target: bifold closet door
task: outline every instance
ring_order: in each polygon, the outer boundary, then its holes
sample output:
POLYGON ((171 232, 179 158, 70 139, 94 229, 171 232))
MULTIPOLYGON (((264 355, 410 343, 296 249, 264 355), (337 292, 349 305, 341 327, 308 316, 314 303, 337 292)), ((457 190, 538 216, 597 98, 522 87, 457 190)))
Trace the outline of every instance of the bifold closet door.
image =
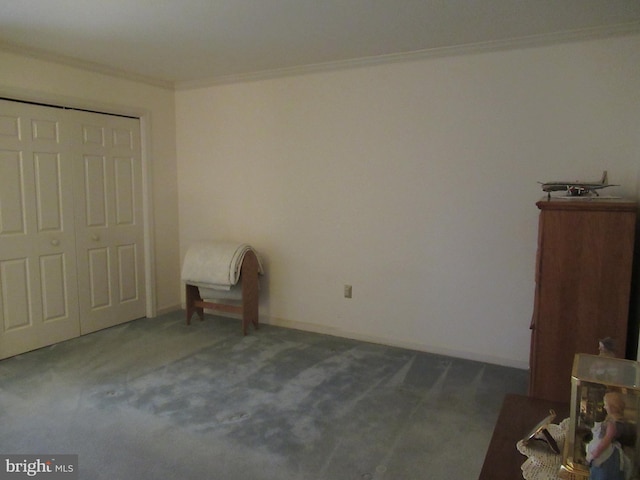
POLYGON ((88 333, 144 316, 146 312, 144 264, 144 230, 143 226, 141 153, 139 120, 129 118, 83 112, 74 112, 77 144, 74 150, 75 166, 76 206, 76 234, 81 333, 88 333))
POLYGON ((60 110, 0 100, 0 359, 8 357, 78 336, 80 332, 79 324, 73 191, 72 128, 60 118, 60 110))
POLYGON ((0 100, 0 358, 5 358, 145 316, 144 238, 140 128, 138 119, 0 100))

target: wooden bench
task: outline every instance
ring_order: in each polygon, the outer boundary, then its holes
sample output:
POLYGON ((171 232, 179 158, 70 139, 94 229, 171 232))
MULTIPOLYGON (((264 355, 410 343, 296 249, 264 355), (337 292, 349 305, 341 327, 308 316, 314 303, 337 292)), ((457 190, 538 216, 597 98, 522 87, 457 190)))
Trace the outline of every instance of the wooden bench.
POLYGON ((221 312, 229 313, 240 314, 242 319, 242 331, 245 336, 248 332, 248 326, 251 322, 255 329, 259 329, 258 314, 259 286, 258 283, 259 265, 257 257, 253 251, 247 251, 242 262, 239 281, 241 285, 241 300, 239 304, 230 302, 228 303, 221 301, 212 302, 203 300, 198 287, 187 283, 186 286, 186 324, 190 325, 193 314, 197 313, 201 321, 204 320, 204 309, 208 309, 221 312))

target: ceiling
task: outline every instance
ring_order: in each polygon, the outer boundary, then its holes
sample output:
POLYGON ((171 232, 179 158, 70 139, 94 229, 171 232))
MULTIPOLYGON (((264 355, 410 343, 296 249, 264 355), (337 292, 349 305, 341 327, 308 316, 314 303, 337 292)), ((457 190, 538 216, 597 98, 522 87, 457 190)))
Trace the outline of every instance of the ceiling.
POLYGON ((280 74, 307 68, 322 68, 357 61, 371 61, 418 53, 443 52, 474 46, 493 46, 513 42, 555 41, 592 36, 640 32, 640 0, 107 0, 0 0, 0 48, 72 63, 86 67, 133 76, 160 84, 178 86, 198 82, 216 83, 255 76, 280 74))

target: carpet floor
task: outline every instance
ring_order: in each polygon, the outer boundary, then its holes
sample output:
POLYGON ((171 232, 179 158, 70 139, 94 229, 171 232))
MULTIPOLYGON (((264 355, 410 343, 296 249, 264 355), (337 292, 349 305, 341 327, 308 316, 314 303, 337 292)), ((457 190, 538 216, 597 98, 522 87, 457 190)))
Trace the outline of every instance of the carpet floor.
POLYGON ((526 392, 527 371, 266 325, 243 338, 238 320, 212 316, 186 327, 182 310, 151 319, 142 319, 0 361, 0 452, 4 454, 78 454, 80 480, 228 479, 232 480, 477 479, 504 394, 526 392))

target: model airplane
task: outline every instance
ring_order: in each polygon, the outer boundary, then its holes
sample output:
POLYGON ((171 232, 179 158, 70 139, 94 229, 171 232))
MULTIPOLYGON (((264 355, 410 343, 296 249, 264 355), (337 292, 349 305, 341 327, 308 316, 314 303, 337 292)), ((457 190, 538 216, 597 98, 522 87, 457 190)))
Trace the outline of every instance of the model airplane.
POLYGON ((612 186, 618 186, 620 185, 608 184, 608 178, 607 171, 604 171, 601 181, 583 182, 579 181, 571 182, 560 181, 546 182, 544 183, 540 182, 543 191, 548 193, 548 197, 552 191, 566 191, 569 196, 582 196, 591 193, 598 195, 597 190, 612 186))

